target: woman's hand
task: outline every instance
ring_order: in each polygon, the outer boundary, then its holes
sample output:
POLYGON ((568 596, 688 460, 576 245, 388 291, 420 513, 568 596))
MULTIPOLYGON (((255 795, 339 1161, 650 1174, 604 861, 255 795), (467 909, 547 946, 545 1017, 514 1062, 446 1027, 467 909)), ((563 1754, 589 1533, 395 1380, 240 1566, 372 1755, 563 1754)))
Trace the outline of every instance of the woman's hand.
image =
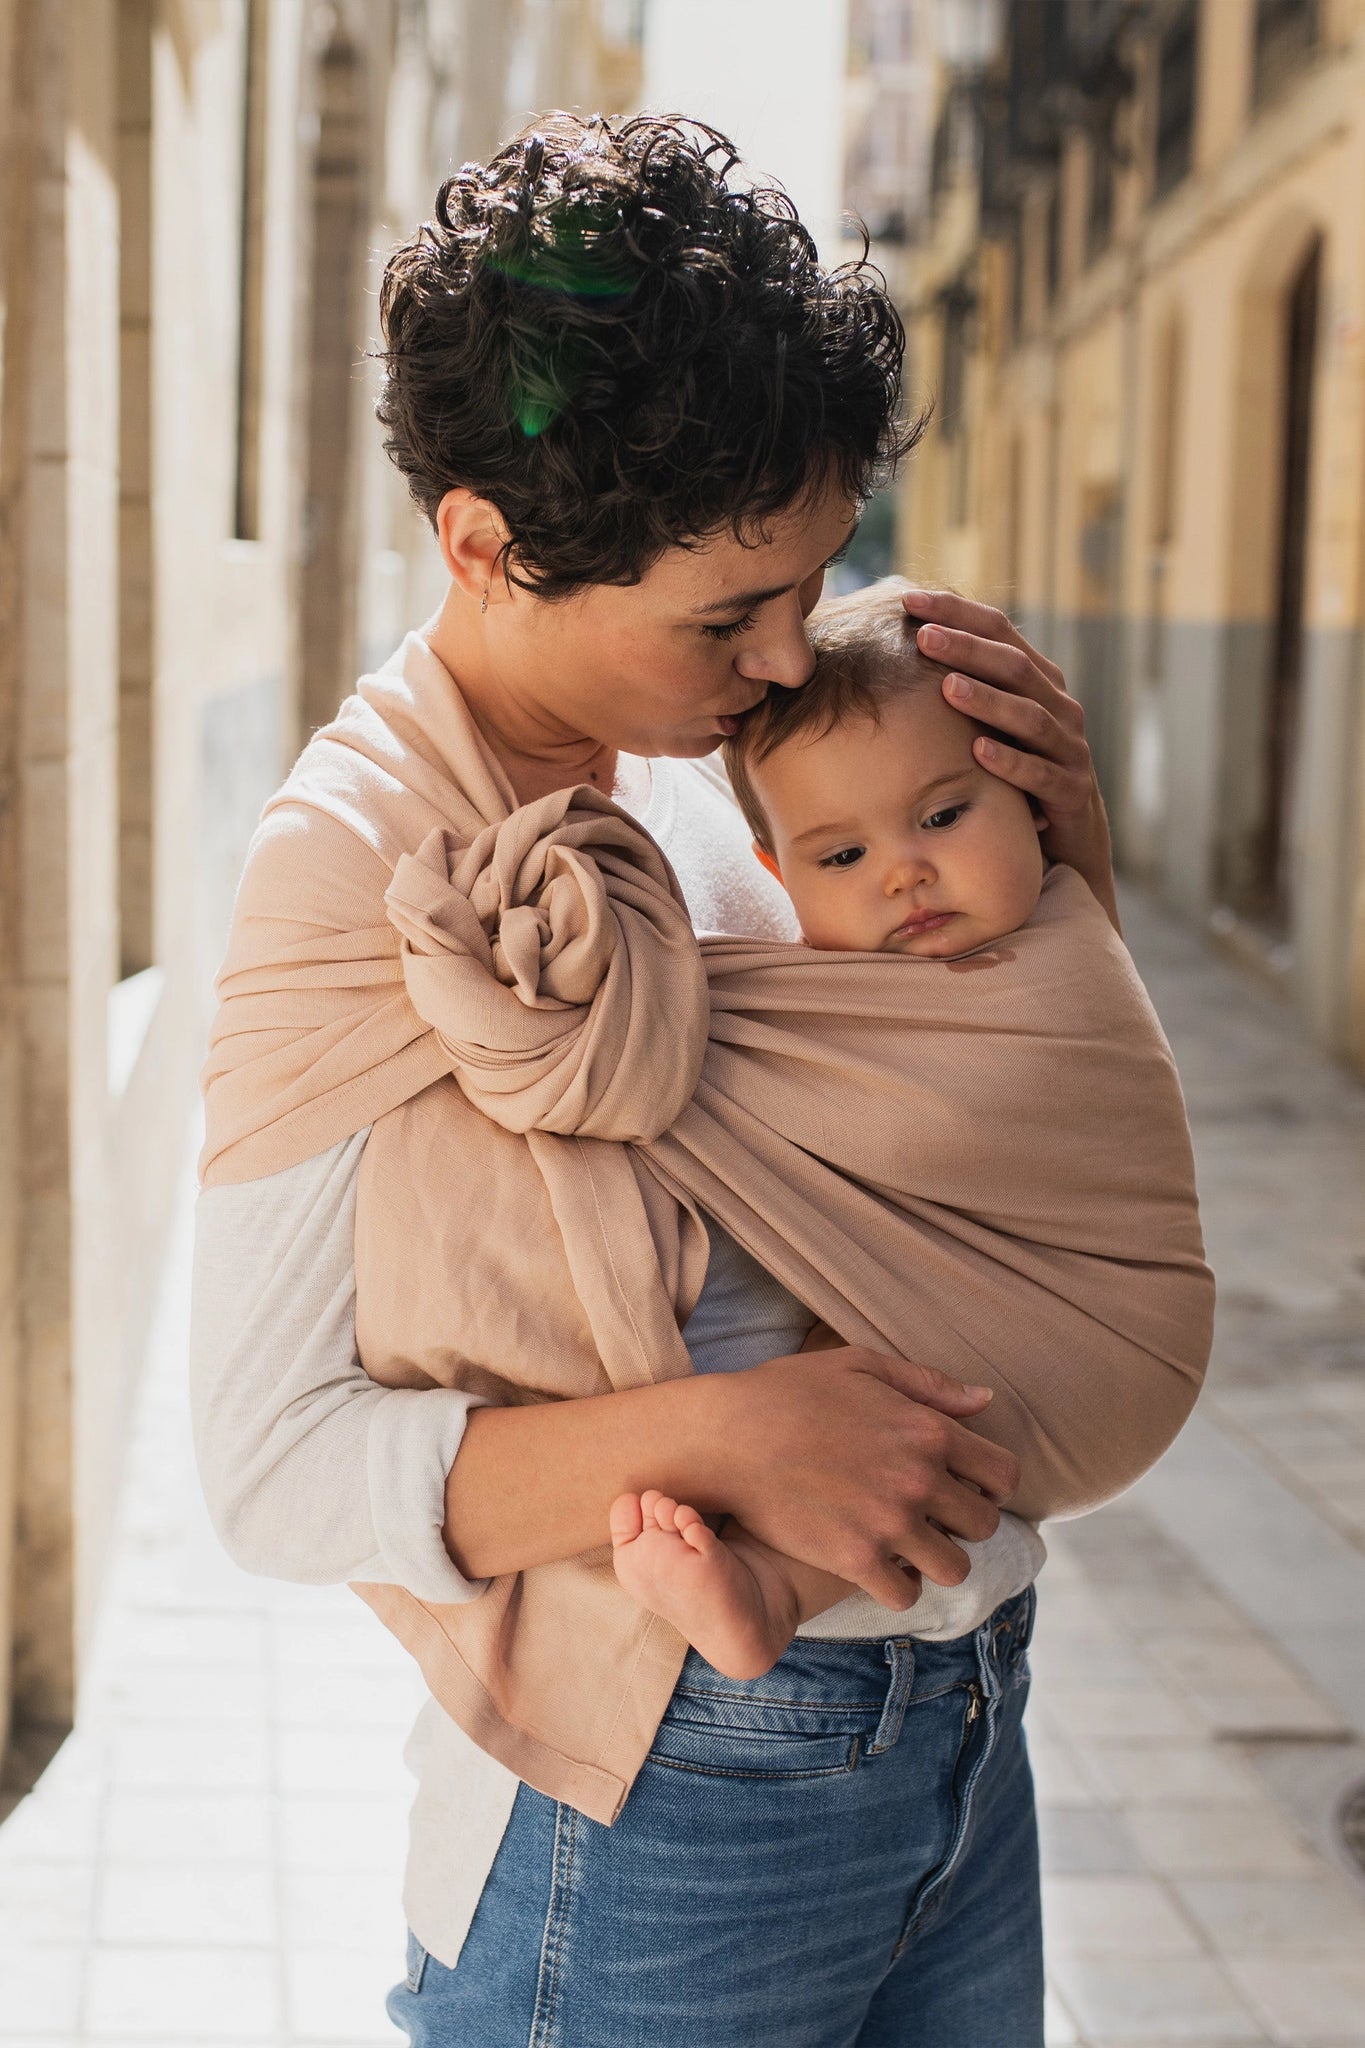
POLYGON ((1083 709, 1067 692, 1061 670, 1027 643, 1002 611, 950 592, 914 590, 903 594, 907 612, 926 621, 916 636, 923 653, 951 668, 943 683, 946 700, 972 718, 1010 735, 1017 745, 978 737, 973 750, 982 767, 1036 798, 1048 821, 1041 843, 1048 857, 1076 868, 1119 931, 1108 822, 1085 735, 1083 709))
POLYGON ((718 1479, 728 1507, 751 1533, 788 1555, 850 1581, 886 1605, 902 1609, 914 1603, 919 1585, 894 1562, 899 1557, 935 1583, 954 1586, 966 1578, 971 1562, 952 1537, 982 1542, 999 1527, 998 1505, 1018 1486, 1018 1461, 966 1425, 989 1404, 989 1389, 963 1385, 941 1373, 856 1345, 780 1358, 741 1373, 713 1376, 715 1395, 729 1406, 716 1447, 727 1469, 718 1479))

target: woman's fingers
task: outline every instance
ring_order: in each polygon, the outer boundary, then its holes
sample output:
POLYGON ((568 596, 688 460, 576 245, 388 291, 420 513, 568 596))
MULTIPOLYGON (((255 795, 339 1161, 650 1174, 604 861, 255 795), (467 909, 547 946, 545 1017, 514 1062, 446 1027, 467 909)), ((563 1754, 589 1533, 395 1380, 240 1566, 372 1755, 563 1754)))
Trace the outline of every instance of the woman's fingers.
POLYGON ((1039 753, 1023 751, 982 735, 973 742, 973 752, 982 765, 998 778, 1037 798, 1050 825, 1085 812, 1093 798, 1088 763, 1068 768, 1039 753))
POLYGON ((987 1407, 993 1397, 990 1388, 958 1381, 937 1369, 862 1347, 848 1347, 841 1356, 841 1365, 869 1372, 913 1403, 905 1418, 911 1434, 905 1450, 917 1452, 924 1465, 934 1461, 939 1470, 964 1481, 994 1502, 1004 1501, 1016 1490, 1020 1477, 1018 1461, 1011 1453, 966 1426, 967 1420, 987 1407))
POLYGON ((904 1611, 914 1605, 922 1593, 922 1573, 912 1566, 902 1566, 887 1558, 869 1563, 858 1575, 850 1574, 845 1575, 873 1599, 885 1606, 904 1611))
POLYGON ((989 681, 953 670, 944 677, 943 690, 951 705, 976 721, 1019 739, 1024 745, 1068 765, 1089 765, 1089 751, 1084 732, 1084 716, 1076 701, 1046 685, 1046 693, 989 681))
MULTIPOLYGON (((1006 614, 997 608, 947 591, 910 590, 903 594, 903 604, 911 616, 944 630, 950 645, 953 635, 982 642, 997 643, 1023 650, 1055 687, 1064 688, 1062 672, 1058 666, 1032 648, 1006 614)), ((921 633, 921 644, 935 659, 944 658, 937 649, 925 644, 921 633)), ((946 659, 956 661, 957 655, 947 652, 946 659)))
POLYGON ((937 1584, 950 1587, 961 1584, 969 1574, 971 1561, 966 1552, 945 1533, 928 1521, 920 1522, 905 1542, 902 1553, 924 1577, 937 1584))

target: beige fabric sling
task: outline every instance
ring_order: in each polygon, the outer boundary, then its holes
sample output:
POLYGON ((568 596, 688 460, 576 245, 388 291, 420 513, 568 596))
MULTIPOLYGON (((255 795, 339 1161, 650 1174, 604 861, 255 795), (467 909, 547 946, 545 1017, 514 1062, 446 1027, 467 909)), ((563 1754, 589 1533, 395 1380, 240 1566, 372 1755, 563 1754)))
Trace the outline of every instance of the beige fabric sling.
MULTIPOLYGON (((356 1223, 357 1337, 366 1371, 386 1385, 457 1385, 505 1402, 570 1397, 676 1377, 692 1370, 679 1332, 705 1277, 702 1206, 838 1333, 993 1386, 996 1399, 978 1427, 1019 1455, 1024 1479, 1011 1507, 1030 1518, 1084 1512, 1131 1484, 1172 1439, 1196 1397, 1211 1338, 1212 1283, 1202 1255, 1186 1120, 1170 1053, 1126 952, 1078 876, 1055 868, 1026 928, 959 963, 819 952, 772 942, 695 938, 671 869, 640 826, 591 788, 563 791, 521 809, 441 663, 416 635, 305 749, 248 861, 236 909, 206 1074, 205 1183, 268 1175, 369 1124, 356 1223)), ((357 1588, 419 1659, 433 1694, 471 1736, 534 1787, 608 1823, 647 1753, 685 1652, 682 1639, 618 1588, 607 1548, 505 1577, 470 1605, 436 1608, 394 1587, 357 1588)))

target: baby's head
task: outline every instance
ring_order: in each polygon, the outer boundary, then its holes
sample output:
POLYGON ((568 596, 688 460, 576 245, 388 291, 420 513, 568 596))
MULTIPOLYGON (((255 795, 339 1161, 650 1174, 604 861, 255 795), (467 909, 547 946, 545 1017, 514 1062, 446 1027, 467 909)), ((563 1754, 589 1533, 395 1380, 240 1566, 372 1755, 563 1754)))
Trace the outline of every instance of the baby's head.
POLYGON ((982 728, 946 703, 941 686, 945 671, 917 650, 915 621, 904 610, 898 578, 820 605, 808 623, 818 665, 802 689, 773 687, 723 749, 732 784, 754 835, 755 851, 787 889, 808 944, 821 949, 896 952, 937 959, 952 958, 999 939, 1025 922, 1037 903, 1043 874, 1039 830, 1026 796, 978 765, 971 744, 982 728))

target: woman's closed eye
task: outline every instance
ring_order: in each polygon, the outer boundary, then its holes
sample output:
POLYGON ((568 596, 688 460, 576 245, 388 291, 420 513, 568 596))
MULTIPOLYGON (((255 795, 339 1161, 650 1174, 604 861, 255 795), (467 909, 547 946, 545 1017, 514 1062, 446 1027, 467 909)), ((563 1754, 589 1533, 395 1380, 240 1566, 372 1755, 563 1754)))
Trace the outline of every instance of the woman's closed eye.
POLYGON ((924 819, 924 829, 933 830, 945 830, 956 824, 969 808, 968 804, 964 802, 942 807, 924 819))
POLYGON ((862 858, 865 849, 860 846, 852 846, 841 849, 820 859, 818 864, 821 868, 840 870, 852 867, 862 858))
POLYGON ((747 631, 755 624, 757 616, 756 610, 751 610, 737 620, 717 625, 706 625, 701 628, 704 635, 714 640, 725 641, 735 638, 747 631))

